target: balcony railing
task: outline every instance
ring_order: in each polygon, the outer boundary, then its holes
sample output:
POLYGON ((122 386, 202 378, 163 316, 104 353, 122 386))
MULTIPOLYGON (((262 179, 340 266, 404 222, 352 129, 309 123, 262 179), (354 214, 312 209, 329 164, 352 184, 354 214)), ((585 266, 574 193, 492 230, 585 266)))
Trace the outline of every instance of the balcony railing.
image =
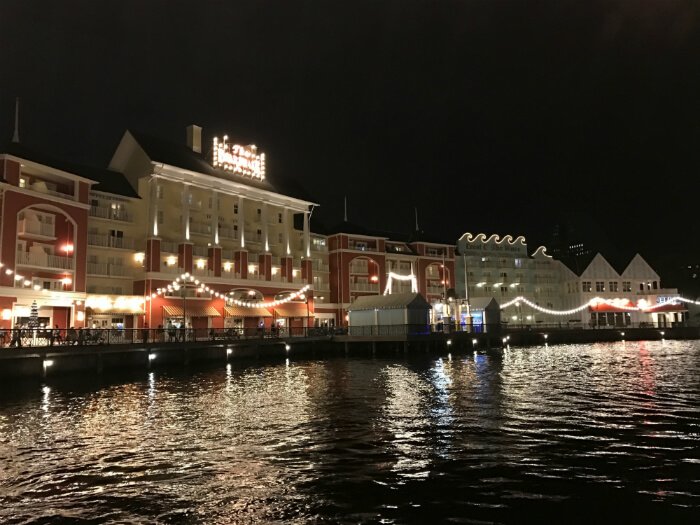
POLYGON ((199 268, 195 266, 192 271, 193 275, 200 276, 205 276, 212 277, 215 275, 213 270, 210 270, 206 268, 199 268))
POLYGON ((166 253, 170 253, 177 254, 178 252, 178 247, 177 243, 165 241, 161 241, 160 245, 160 249, 161 253, 165 252, 166 253))
POLYGON ((23 252, 17 252, 16 264, 21 265, 26 265, 50 268, 72 270, 74 267, 73 259, 71 258, 46 254, 23 252))
POLYGON ((48 189, 46 185, 43 181, 38 181, 30 185, 29 189, 30 189, 39 193, 50 195, 73 201, 76 200, 75 195, 48 189))
POLYGON ((135 242, 133 238, 123 237, 115 237, 108 235, 88 233, 88 244, 94 246, 127 249, 134 249, 135 242))
POLYGON ((379 292, 379 287, 378 283, 350 283, 350 291, 369 292, 379 292))
POLYGON ((133 222, 134 219, 132 214, 124 208, 112 208, 108 206, 91 206, 88 214, 92 217, 129 222, 133 222))
POLYGON ((25 218, 18 221, 18 235, 25 235, 29 234, 38 235, 55 238, 55 225, 43 223, 36 221, 31 221, 25 218))
POLYGON ((367 274, 368 272, 368 267, 365 265, 351 264, 350 267, 350 272, 352 273, 367 274))
POLYGON ((118 265, 107 263, 93 263, 87 262, 87 274, 92 275, 110 276, 119 277, 128 277, 131 273, 129 267, 122 265, 118 265))
POLYGON ((202 246, 196 245, 192 247, 192 252, 194 256, 205 257, 209 256, 208 255, 208 247, 206 246, 202 246))
POLYGON ((223 226, 219 228, 219 236, 224 238, 236 240, 238 239, 238 231, 228 227, 223 226))
POLYGON ((160 271, 160 272, 169 274, 178 275, 185 273, 185 269, 175 266, 169 266, 165 264, 161 264, 160 271))
POLYGON ((213 232, 212 224, 208 223, 194 222, 190 222, 190 233, 193 234, 205 235, 209 235, 213 232))

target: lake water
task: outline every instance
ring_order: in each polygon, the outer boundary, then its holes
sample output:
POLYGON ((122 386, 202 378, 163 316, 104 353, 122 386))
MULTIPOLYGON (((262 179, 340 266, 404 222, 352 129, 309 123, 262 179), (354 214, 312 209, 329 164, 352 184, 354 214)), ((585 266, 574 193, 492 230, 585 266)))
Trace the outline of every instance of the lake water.
POLYGON ((289 360, 278 363, 234 363, 214 368, 146 372, 107 378, 62 378, 40 384, 0 385, 0 523, 449 523, 694 522, 700 514, 700 341, 658 341, 500 349, 476 353, 317 360, 289 360))

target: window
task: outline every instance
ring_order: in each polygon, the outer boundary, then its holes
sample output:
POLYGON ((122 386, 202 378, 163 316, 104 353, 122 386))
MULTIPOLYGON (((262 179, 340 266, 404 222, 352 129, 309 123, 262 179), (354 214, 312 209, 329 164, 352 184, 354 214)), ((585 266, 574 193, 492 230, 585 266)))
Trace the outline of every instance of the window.
POLYGON ((156 188, 156 198, 161 199, 163 198, 163 188, 161 185, 157 185, 156 188))
POLYGON ((234 204, 233 208, 233 212, 234 214, 238 214, 238 204, 234 204))
POLYGON ((642 291, 644 290, 644 284, 642 283, 640 283, 639 290, 642 291))
POLYGON ((625 292, 630 292, 632 291, 631 282, 629 281, 623 281, 622 286, 622 291, 625 292))
POLYGON ((283 233, 279 233, 278 236, 278 240, 279 244, 282 244, 283 242, 283 237, 284 237, 283 233))
POLYGON ((590 281, 583 281, 582 284, 582 291, 585 292, 591 292, 592 290, 592 286, 590 281))
POLYGON ((508 290, 508 287, 506 286, 501 286, 500 289, 502 294, 507 294, 508 290))
POLYGON ((283 223, 283 215, 282 213, 278 213, 278 223, 281 224, 283 223))
POLYGON ((262 212, 261 208, 257 208, 257 214, 259 220, 261 217, 262 212))
POLYGON ((603 281, 596 281, 596 292, 605 292, 605 288, 604 283, 603 281))
POLYGON ((22 188, 26 188, 29 186, 28 181, 29 180, 25 177, 20 177, 19 182, 19 187, 22 188))
POLYGON ((618 288, 619 283, 616 281, 610 281, 609 284, 609 291, 612 292, 617 292, 619 291, 618 288))
POLYGON ((159 224, 163 224, 164 222, 164 214, 163 210, 159 210, 157 213, 157 223, 159 224))
POLYGON ((657 282, 655 281, 653 281, 652 286, 653 284, 653 289, 656 290, 657 288, 657 282))

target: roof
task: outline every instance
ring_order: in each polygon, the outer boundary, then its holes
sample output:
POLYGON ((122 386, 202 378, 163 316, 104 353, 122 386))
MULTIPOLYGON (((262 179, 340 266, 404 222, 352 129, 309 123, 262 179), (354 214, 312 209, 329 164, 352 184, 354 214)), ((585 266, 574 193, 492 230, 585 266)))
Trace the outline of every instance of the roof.
POLYGON ((500 306, 494 297, 478 297, 476 298, 470 298, 469 303, 470 309, 483 310, 493 306, 494 306, 500 310, 500 306))
POLYGON ((358 297, 349 307, 347 311, 355 311, 381 309, 401 309, 405 308, 414 309, 423 309, 427 310, 432 308, 422 295, 418 293, 406 293, 404 294, 392 294, 376 296, 370 295, 358 297))
POLYGON ((371 237, 384 238, 391 242, 408 244, 413 243, 423 243, 444 245, 451 246, 455 246, 455 241, 447 241, 443 239, 438 239, 434 237, 428 238, 426 234, 422 231, 418 231, 408 234, 400 232, 391 232, 387 231, 370 229, 358 224, 344 221, 327 230, 326 235, 342 234, 359 235, 371 237))
POLYGON ((208 161, 207 154, 196 152, 186 145, 172 142, 137 131, 129 130, 131 134, 152 161, 169 165, 190 171, 209 175, 215 177, 234 181, 252 187, 273 192, 311 202, 316 202, 296 181, 289 177, 283 177, 273 174, 268 174, 265 179, 261 181, 216 168, 208 161))
POLYGON ((0 152, 40 164, 91 180, 97 183, 92 189, 98 191, 135 198, 139 198, 139 196, 122 173, 109 169, 83 165, 55 158, 28 147, 20 143, 11 142, 3 147, 0 152))

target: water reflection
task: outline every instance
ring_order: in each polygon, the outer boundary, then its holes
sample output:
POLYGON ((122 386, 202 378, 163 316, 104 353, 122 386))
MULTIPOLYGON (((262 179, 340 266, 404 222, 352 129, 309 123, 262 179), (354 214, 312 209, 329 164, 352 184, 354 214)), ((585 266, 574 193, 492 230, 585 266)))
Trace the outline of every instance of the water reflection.
POLYGON ((499 521, 513 521, 524 512, 546 520, 550 508, 555 515, 582 515, 595 500, 602 517, 621 506, 647 520, 658 515, 669 521, 686 519, 683 509, 698 510, 700 460, 698 456, 700 347, 697 342, 658 341, 500 349, 439 357, 417 356, 404 359, 343 359, 299 362, 290 357, 277 365, 246 366, 232 362, 221 368, 180 373, 159 371, 113 379, 55 380, 48 384, 0 391, 0 522, 37 523, 61 517, 102 522, 255 523, 362 522, 499 521))

